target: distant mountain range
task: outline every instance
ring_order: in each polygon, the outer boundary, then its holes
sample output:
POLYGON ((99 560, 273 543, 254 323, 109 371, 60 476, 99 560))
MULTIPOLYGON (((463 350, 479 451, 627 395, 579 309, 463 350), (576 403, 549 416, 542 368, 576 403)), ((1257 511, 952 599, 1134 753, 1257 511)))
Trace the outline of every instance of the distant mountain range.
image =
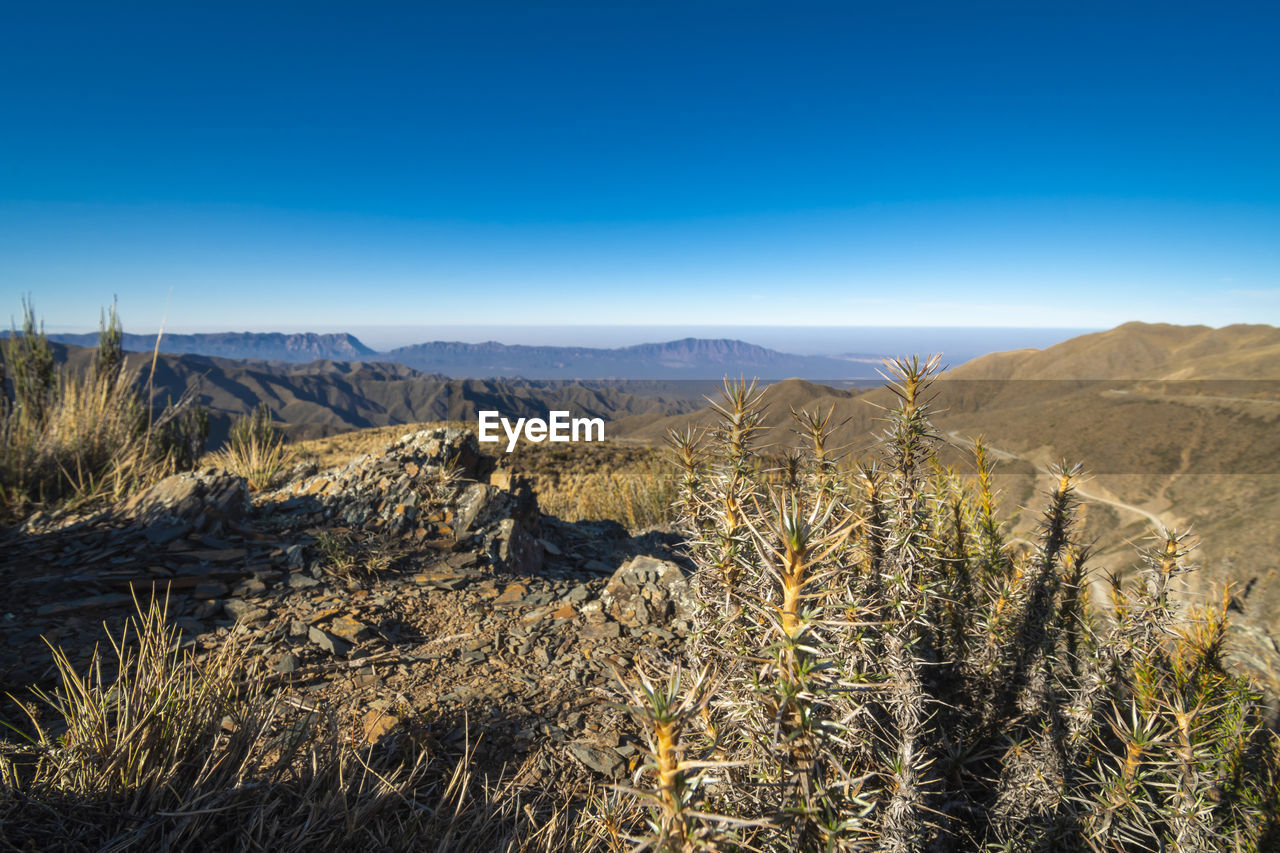
MULTIPOLYGON (((125 365, 140 387, 150 387, 157 408, 188 394, 211 414, 210 448, 223 444, 232 420, 250 414, 261 401, 267 404, 274 418, 293 438, 309 438, 373 427, 446 420, 475 422, 478 410, 493 409, 509 417, 545 417, 550 410, 569 410, 577 417, 600 417, 612 422, 622 417, 657 418, 694 410, 705 402, 701 395, 712 391, 711 383, 532 380, 507 378, 457 379, 437 373, 425 373, 397 363, 317 360, 303 364, 257 359, 228 359, 210 356, 161 354, 152 377, 150 353, 129 353, 125 365)), ((55 359, 77 371, 89 367, 96 355, 96 349, 53 342, 55 359)))
POLYGON ((865 362, 824 357, 787 354, 737 340, 688 338, 664 343, 644 344, 613 349, 576 347, 506 345, 494 342, 475 344, 452 342, 434 342, 393 349, 381 357, 423 370, 455 375, 540 378, 705 379, 740 373, 765 379, 779 379, 798 376, 832 379, 864 378, 875 375, 865 362))
MULTIPOLYGON (((352 335, 343 333, 320 334, 314 333, 283 334, 275 333, 226 332, 194 334, 163 334, 159 351, 170 354, 192 354, 234 359, 260 359, 302 363, 320 359, 345 360, 360 360, 379 355, 352 335)), ((155 335, 124 334, 123 349, 133 352, 153 352, 156 344, 155 335)), ((98 333, 83 334, 48 334, 50 340, 77 346, 97 347, 98 333)))
MULTIPOLYGON (((391 362, 419 370, 459 378, 519 377, 529 379, 711 379, 740 374, 770 380, 798 377, 831 380, 876 378, 875 361, 864 355, 855 358, 793 355, 735 340, 694 338, 617 348, 506 345, 497 342, 473 343, 433 341, 379 353, 349 334, 230 333, 163 335, 160 344, 161 353, 211 356, 230 359, 255 359, 300 363, 318 360, 391 362)), ((123 348, 133 352, 151 352, 155 347, 155 337, 126 333, 123 348)), ((97 334, 49 334, 51 341, 93 348, 97 343, 97 334)))

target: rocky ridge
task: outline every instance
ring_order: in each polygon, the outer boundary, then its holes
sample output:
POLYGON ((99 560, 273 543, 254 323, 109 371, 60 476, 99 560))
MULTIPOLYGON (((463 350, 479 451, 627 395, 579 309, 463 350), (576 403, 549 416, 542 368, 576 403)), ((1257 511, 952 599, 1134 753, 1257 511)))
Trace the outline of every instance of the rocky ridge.
MULTIPOLYGON (((306 362, 318 359, 349 360, 375 357, 379 354, 349 333, 284 333, 224 332, 226 333, 165 334, 160 337, 160 351, 166 353, 180 353, 230 358, 266 359, 293 362, 306 362)), ((156 335, 124 333, 121 342, 124 350, 148 353, 157 347, 156 335)), ((52 340, 78 346, 95 347, 98 342, 98 332, 84 334, 56 333, 49 335, 52 340)))
POLYGON ((74 665, 84 667, 105 623, 116 637, 140 598, 168 595, 168 615, 181 628, 184 644, 204 654, 237 633, 266 661, 285 700, 316 723, 322 711, 333 712, 355 741, 395 743, 403 737, 456 747, 484 731, 475 760, 494 770, 505 763, 522 782, 541 784, 569 773, 620 779, 640 761, 639 745, 618 733, 627 730, 611 706, 613 673, 643 659, 659 664, 682 642, 692 608, 678 534, 661 529, 633 536, 614 521, 567 523, 541 514, 528 484, 483 455, 469 430, 440 429, 406 435, 385 449, 326 472, 297 468, 285 487, 251 496, 242 479, 214 469, 175 475, 117 507, 77 518, 35 517, 3 536, 0 575, 12 595, 0 611, 0 693, 22 694, 26 685, 51 686, 57 673, 42 638, 62 647, 74 665))

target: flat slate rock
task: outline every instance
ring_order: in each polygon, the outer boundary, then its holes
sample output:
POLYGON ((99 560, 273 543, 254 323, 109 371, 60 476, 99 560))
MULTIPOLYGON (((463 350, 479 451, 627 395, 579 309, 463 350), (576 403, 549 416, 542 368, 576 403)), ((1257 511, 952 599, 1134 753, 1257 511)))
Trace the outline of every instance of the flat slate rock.
POLYGON ((572 755, 584 764, 588 768, 598 773, 615 778, 619 778, 625 774, 627 764, 625 759, 612 749, 582 742, 572 742, 568 746, 572 755))
POLYGON ((133 604, 133 596, 121 593, 110 593, 95 596, 46 604, 37 608, 36 615, 41 616, 58 615, 93 609, 115 607, 133 604))

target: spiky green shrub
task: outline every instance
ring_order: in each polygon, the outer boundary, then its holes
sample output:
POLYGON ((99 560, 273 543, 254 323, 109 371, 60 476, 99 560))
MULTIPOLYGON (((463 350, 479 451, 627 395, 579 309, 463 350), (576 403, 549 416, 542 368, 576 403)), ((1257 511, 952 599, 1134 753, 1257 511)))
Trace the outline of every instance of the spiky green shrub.
POLYGON ((641 667, 623 685, 628 710, 641 729, 649 759, 644 769, 653 772, 653 790, 630 789, 637 799, 647 805, 649 838, 627 836, 626 841, 639 845, 632 849, 653 851, 657 853, 716 848, 716 818, 698 811, 702 793, 698 787, 702 771, 718 765, 715 761, 694 761, 685 756, 685 733, 690 727, 697 726, 716 687, 707 669, 695 674, 690 678, 677 666, 665 681, 652 679, 641 667))
POLYGON ((793 413, 810 447, 770 471, 759 454, 761 395, 752 384, 727 382, 715 429, 670 437, 681 472, 681 511, 694 540, 695 589, 701 604, 685 666, 717 671, 720 688, 702 703, 677 703, 648 683, 630 690, 634 706, 680 708, 681 791, 697 791, 696 805, 673 806, 661 771, 650 784, 665 816, 647 843, 672 850, 675 836, 724 849, 937 851, 1014 850, 1277 850, 1278 750, 1255 689, 1223 661, 1228 635, 1225 607, 1186 610, 1175 603, 1170 582, 1187 569, 1188 536, 1160 530, 1131 587, 1116 586, 1111 604, 1089 600, 1088 544, 1077 520, 1079 465, 1057 465, 1033 549, 1013 550, 992 484, 992 464, 979 440, 972 477, 946 468, 936 461, 941 439, 930 423, 930 387, 939 359, 891 361, 888 376, 896 398, 871 456, 838 466, 829 449, 830 413, 793 413), (693 726, 689 707, 704 708, 693 726))
POLYGON ((114 300, 109 312, 105 309, 101 310, 99 337, 94 370, 100 375, 106 377, 122 369, 124 362, 123 337, 123 329, 118 313, 118 305, 114 300))
POLYGON ((54 357, 41 323, 37 323, 33 306, 28 298, 22 300, 23 320, 21 333, 15 327, 5 342, 4 359, 7 384, 6 392, 6 414, 10 413, 28 423, 38 424, 44 421, 56 389, 56 374, 54 357))

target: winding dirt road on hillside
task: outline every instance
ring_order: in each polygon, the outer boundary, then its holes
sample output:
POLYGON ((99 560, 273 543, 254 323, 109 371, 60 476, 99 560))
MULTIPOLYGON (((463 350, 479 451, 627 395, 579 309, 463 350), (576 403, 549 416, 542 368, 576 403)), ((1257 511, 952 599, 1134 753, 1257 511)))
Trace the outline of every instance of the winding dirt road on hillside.
MULTIPOLYGON (((1130 513, 1143 517, 1161 529, 1171 529, 1175 527, 1173 520, 1132 504, 1127 503, 1090 491, 1077 484, 1075 488, 1076 493, 1086 499, 1105 504, 1130 513)), ((985 449, 995 457, 1010 460, 1018 460, 1031 463, 1038 473, 1049 474, 1048 469, 1035 463, 1031 458, 984 442, 985 449)), ((947 435, 951 440, 973 448, 975 442, 956 431, 950 431, 947 435)))

